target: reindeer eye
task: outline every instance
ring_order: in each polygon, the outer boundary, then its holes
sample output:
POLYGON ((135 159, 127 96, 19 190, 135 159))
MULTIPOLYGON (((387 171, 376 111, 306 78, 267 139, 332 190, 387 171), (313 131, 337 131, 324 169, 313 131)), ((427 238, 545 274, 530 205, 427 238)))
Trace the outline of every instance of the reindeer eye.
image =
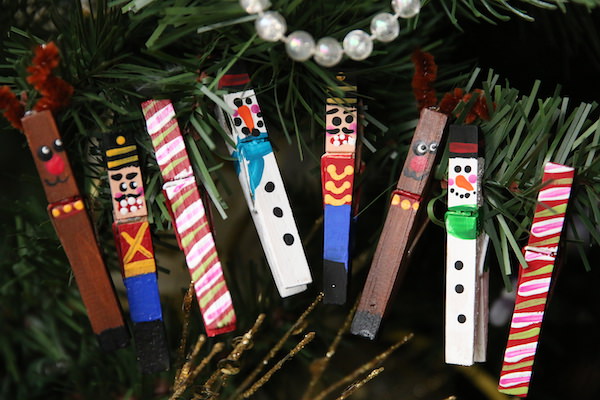
POLYGON ((435 142, 431 142, 429 146, 429 150, 431 153, 435 153, 437 150, 438 144, 435 142))
POLYGON ((424 142, 420 141, 416 143, 413 150, 415 154, 419 155, 419 156, 423 155, 427 152, 428 148, 426 144, 424 142))
POLYGON ((41 146, 38 150, 38 157, 43 161, 49 161, 52 157, 53 153, 51 149, 47 146, 43 145, 45 146, 41 146))
POLYGON ((55 151, 60 152, 64 150, 63 148, 63 144, 61 139, 56 139, 53 144, 53 145, 55 151))

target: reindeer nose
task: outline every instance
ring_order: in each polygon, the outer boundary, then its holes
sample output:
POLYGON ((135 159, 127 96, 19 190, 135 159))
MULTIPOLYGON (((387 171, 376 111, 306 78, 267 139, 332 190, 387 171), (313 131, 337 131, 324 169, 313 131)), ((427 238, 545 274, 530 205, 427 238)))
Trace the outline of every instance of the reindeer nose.
POLYGON ((457 186, 468 191, 473 191, 473 187, 471 183, 462 175, 458 175, 456 179, 456 182, 457 186))
POLYGON ((47 171, 51 174, 57 176, 61 174, 64 170, 65 166, 63 159, 59 156, 55 154, 54 154, 51 159, 44 163, 44 165, 47 171))

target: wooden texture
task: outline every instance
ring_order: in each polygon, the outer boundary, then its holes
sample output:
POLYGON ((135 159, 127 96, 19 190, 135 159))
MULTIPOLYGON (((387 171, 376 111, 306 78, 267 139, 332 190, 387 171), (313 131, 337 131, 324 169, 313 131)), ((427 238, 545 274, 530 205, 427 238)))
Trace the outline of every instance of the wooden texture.
POLYGON ((477 126, 460 126, 452 125, 449 130, 448 205, 446 216, 447 240, 445 322, 445 359, 448 364, 471 365, 476 361, 485 361, 486 356, 488 308, 487 301, 489 274, 484 271, 484 262, 488 241, 488 236, 480 232, 478 211, 482 201, 481 188, 484 160, 478 156, 481 151, 479 144, 479 134, 477 126))
POLYGON ((129 336, 115 292, 95 237, 93 228, 80 195, 70 167, 68 159, 52 115, 49 111, 41 111, 22 118, 23 127, 49 203, 48 211, 55 230, 68 258, 91 323, 92 330, 96 334, 102 349, 111 350, 127 346, 129 341, 129 336))
POLYGON ((77 196, 79 196, 79 191, 72 172, 68 158, 63 146, 61 138, 56 126, 54 119, 50 111, 44 111, 25 116, 22 120, 24 131, 26 137, 41 180, 45 191, 48 203, 52 203, 77 196))
POLYGON ((271 146, 261 110, 253 90, 233 93, 224 96, 224 102, 234 110, 233 114, 227 116, 230 127, 223 121, 225 131, 229 131, 236 145, 236 149, 230 148, 230 152, 238 159, 237 166, 239 180, 276 285, 281 296, 286 297, 304 291, 312 279, 302 244, 282 178, 271 146))
POLYGON ((186 256, 187 265, 190 272, 208 337, 235 330, 236 318, 230 293, 227 286, 203 203, 201 199, 177 122, 172 104, 167 100, 151 100, 142 104, 142 108, 164 181, 163 189, 169 206, 179 243, 186 256))
POLYGON ((371 266, 360 300, 359 305, 351 326, 351 333, 374 339, 379 329, 380 324, 389 302, 392 291, 399 275, 403 274, 400 268, 410 239, 413 234, 414 224, 424 190, 429 180, 430 172, 434 162, 438 146, 442 139, 447 119, 446 115, 427 109, 423 109, 399 180, 397 190, 393 193, 390 206, 371 266))
POLYGON ((548 162, 544 167, 543 186, 539 193, 529 241, 523 252, 529 267, 520 266, 517 287, 517 294, 499 385, 499 391, 511 395, 523 397, 527 396, 532 375, 539 337, 551 283, 555 260, 557 255, 574 173, 574 168, 548 162))

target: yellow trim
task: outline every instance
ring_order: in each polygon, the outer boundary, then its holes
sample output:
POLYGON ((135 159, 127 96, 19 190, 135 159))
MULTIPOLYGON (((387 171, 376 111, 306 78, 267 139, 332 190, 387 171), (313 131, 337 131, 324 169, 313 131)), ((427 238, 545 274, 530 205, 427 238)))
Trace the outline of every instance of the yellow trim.
POLYGON ((337 172, 337 168, 332 164, 331 164, 327 166, 326 170, 329 175, 335 180, 338 181, 354 173, 354 167, 350 166, 346 166, 342 174, 338 174, 337 172))
POLYGON ((324 200, 325 204, 329 205, 338 206, 351 203, 352 197, 351 195, 347 195, 341 198, 342 199, 337 199, 332 196, 328 194, 324 195, 324 200))
POLYGON ((351 187, 351 183, 347 181, 342 183, 339 187, 332 181, 327 181, 325 184, 325 189, 335 194, 340 194, 344 192, 351 187))
POLYGON ((151 252, 141 245, 144 235, 148 227, 148 222, 144 222, 136 234, 134 239, 126 232, 122 232, 121 235, 130 245, 129 249, 123 258, 123 263, 125 264, 129 263, 129 262, 138 251, 148 258, 153 258, 153 254, 151 252))
POLYGON ((110 149, 106 151, 106 155, 109 157, 113 157, 119 155, 125 154, 136 150, 136 147, 133 145, 129 146, 127 146, 118 148, 110 149))
POLYGON ((107 165, 109 169, 121 166, 121 165, 132 162, 138 161, 138 157, 139 156, 135 155, 133 156, 113 161, 108 161, 107 165))
POLYGON ((125 277, 128 277, 140 275, 148 273, 156 272, 155 262, 154 257, 150 259, 142 260, 124 264, 124 271, 125 277))

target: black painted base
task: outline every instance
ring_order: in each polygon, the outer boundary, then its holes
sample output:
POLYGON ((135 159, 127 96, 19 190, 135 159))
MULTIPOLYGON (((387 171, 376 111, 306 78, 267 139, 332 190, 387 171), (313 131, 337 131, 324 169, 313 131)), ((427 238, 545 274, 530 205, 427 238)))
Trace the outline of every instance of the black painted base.
POLYGON ((128 329, 124 326, 119 327, 113 328, 105 330, 96 336, 100 346, 104 351, 112 351, 129 346, 130 337, 128 329))
POLYGON ((354 317, 351 327, 351 333, 355 335, 366 337, 372 340, 376 337, 381 323, 382 318, 380 315, 374 314, 364 311, 357 311, 354 317))
POLYGON ((323 302, 326 304, 333 304, 342 305, 346 303, 347 289, 347 284, 348 274, 343 263, 328 260, 324 260, 323 265, 323 295, 324 293, 323 302))
POLYGON ((134 337, 135 341, 136 355, 141 372, 147 374, 168 370, 170 366, 169 355, 165 332, 164 324, 162 320, 157 320, 148 322, 134 323, 133 328, 134 337))

